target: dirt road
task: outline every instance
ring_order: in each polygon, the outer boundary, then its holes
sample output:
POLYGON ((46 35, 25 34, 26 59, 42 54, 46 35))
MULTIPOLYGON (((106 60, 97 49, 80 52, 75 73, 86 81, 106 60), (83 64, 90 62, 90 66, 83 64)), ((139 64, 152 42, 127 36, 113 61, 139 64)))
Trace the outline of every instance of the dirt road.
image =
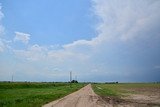
POLYGON ((91 87, 91 84, 88 84, 88 85, 84 87, 78 91, 75 92, 58 100, 51 102, 43 106, 44 107, 110 107, 110 105, 106 103, 105 102, 102 98, 95 94, 91 87))

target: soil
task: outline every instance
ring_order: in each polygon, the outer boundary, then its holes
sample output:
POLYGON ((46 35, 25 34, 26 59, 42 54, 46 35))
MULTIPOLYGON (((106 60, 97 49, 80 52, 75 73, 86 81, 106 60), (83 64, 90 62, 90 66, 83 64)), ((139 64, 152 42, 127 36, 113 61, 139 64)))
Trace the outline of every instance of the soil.
POLYGON ((139 88, 129 89, 127 90, 131 92, 135 94, 129 94, 125 97, 120 98, 126 101, 125 102, 135 103, 133 104, 135 105, 139 105, 135 107, 141 106, 140 107, 142 106, 147 107, 160 107, 160 89, 159 87, 155 88, 157 87, 152 88, 148 87, 149 88, 139 88))

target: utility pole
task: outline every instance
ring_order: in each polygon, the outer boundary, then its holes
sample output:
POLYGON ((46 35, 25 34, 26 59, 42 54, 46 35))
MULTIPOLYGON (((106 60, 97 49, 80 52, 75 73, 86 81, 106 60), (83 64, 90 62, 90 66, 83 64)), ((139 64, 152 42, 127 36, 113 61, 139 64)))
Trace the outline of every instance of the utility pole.
POLYGON ((72 76, 72 71, 70 71, 70 86, 71 88, 72 76))
POLYGON ((13 81, 13 74, 12 76, 12 83, 13 81))

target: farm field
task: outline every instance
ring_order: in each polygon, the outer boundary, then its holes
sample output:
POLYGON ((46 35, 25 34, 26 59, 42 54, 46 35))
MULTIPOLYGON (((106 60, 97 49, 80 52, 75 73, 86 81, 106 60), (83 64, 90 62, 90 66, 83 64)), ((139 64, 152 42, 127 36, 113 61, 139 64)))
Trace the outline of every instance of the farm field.
POLYGON ((123 106, 145 107, 160 107, 160 84, 158 83, 128 83, 110 84, 103 84, 97 83, 99 84, 92 84, 92 87, 96 94, 100 95, 106 102, 112 105, 117 106, 123 106))
POLYGON ((5 82, 0 82, 0 107, 39 107, 49 102, 57 99, 67 95, 73 92, 78 90, 84 86, 85 85, 80 83, 74 84, 70 87, 69 83, 47 83, 29 82, 15 82, 11 83, 5 82))

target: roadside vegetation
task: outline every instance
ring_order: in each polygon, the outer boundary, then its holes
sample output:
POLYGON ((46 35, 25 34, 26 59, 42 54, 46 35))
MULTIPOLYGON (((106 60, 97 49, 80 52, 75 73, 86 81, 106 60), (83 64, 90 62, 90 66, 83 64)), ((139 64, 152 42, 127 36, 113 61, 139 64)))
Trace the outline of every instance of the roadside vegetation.
POLYGON ((54 100, 58 99, 71 93, 83 87, 84 85, 85 84, 79 83, 72 83, 71 88, 69 83, 54 83, 52 82, 48 83, 30 82, 0 82, 0 107, 38 107, 42 106, 42 105, 54 100))

